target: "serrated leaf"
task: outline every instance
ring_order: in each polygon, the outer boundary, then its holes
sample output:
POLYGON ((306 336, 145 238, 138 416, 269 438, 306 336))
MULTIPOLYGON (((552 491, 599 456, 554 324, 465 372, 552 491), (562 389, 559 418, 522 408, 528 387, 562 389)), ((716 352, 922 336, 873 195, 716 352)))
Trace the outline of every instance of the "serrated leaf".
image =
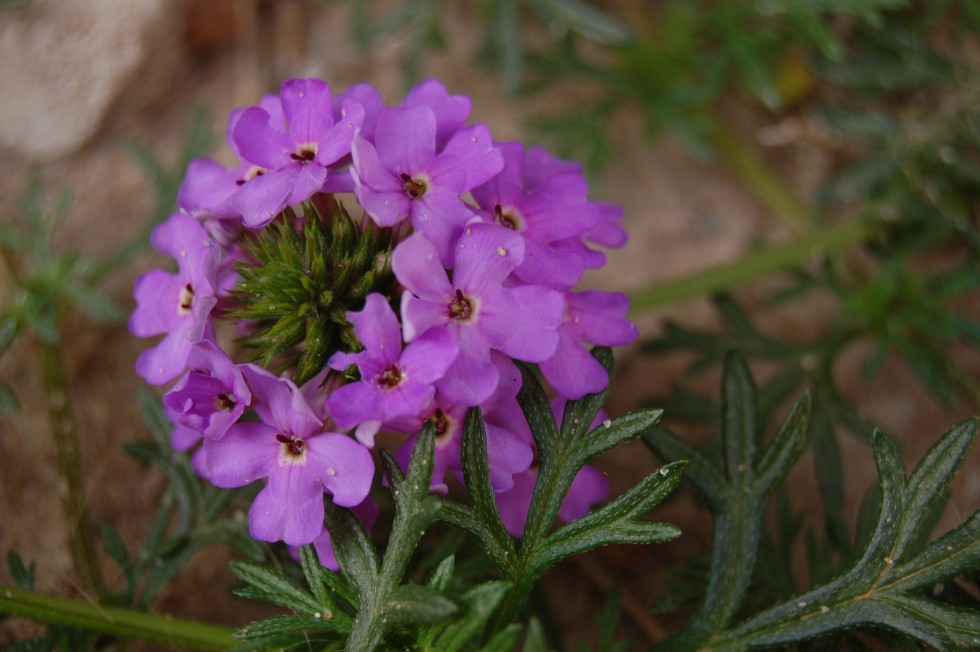
POLYGON ((272 602, 300 611, 311 613, 319 612, 320 607, 316 600, 307 592, 283 575, 264 566, 248 562, 235 561, 230 564, 236 576, 249 586, 275 598, 272 602))
POLYGON ((105 551, 107 555, 117 563, 122 573, 127 585, 127 591, 131 596, 135 588, 135 583, 134 568, 132 558, 122 539, 116 530, 108 524, 104 522, 100 524, 100 529, 105 551))
POLYGON ((591 40, 604 45, 624 45, 632 39, 632 34, 628 26, 603 12, 577 0, 539 0, 539 3, 552 13, 558 20, 570 29, 591 40))
POLYGON ((28 590, 34 590, 36 570, 36 565, 32 562, 29 566, 25 565, 20 555, 13 551, 7 552, 7 560, 10 576, 16 586, 28 590))
POLYGON ((463 649, 479 632, 489 619, 509 588, 509 583, 497 581, 485 583, 471 589, 462 595, 459 602, 465 607, 465 615, 449 624, 436 641, 436 648, 443 652, 457 652, 463 649))
POLYGON ((385 621, 388 627, 395 627, 412 624, 424 625, 442 621, 453 615, 457 610, 456 604, 432 588, 422 585, 406 584, 397 587, 389 593, 385 606, 385 621))
POLYGON ((526 630, 525 640, 522 648, 522 652, 550 652, 545 634, 540 622, 537 618, 531 618, 528 623, 526 630))
POLYGON ((426 581, 426 585, 441 593, 445 593, 449 588, 452 582, 455 566, 455 557, 451 555, 442 560, 426 581))
POLYGON ((895 445, 885 436, 877 432, 872 440, 882 497, 877 526, 860 558, 830 582, 768 609, 713 639, 712 649, 740 649, 750 646, 781 646, 805 641, 820 635, 861 626, 883 627, 937 650, 953 650, 976 646, 980 639, 980 611, 955 607, 927 598, 924 589, 963 573, 972 572, 980 562, 980 511, 953 530, 918 552, 908 547, 922 519, 929 518, 932 494, 948 484, 968 451, 963 441, 972 441, 976 434, 976 420, 955 426, 929 450, 911 475, 919 484, 910 486, 895 445))
POLYGON ((327 501, 325 512, 326 529, 331 533, 331 541, 334 552, 341 568, 354 585, 360 598, 372 592, 380 574, 380 563, 377 552, 359 520, 350 510, 333 505, 331 501, 327 501))
POLYGON ((479 652, 512 652, 520 639, 523 630, 519 624, 513 623, 499 632, 488 641, 483 647, 479 648, 479 652))
POLYGON ((336 621, 330 618, 300 615, 281 615, 253 622, 237 630, 232 634, 235 638, 245 640, 254 639, 319 630, 329 631, 339 633, 345 633, 348 629, 338 625, 336 621))
POLYGON ((669 495, 680 481, 686 462, 681 461, 669 464, 652 473, 622 496, 585 516, 564 526, 546 539, 537 562, 545 568, 566 557, 599 547, 616 543, 628 543, 639 544, 663 542, 680 536, 680 529, 671 524, 639 520, 669 495))
POLYGON ((525 416, 541 456, 546 457, 553 456, 559 437, 559 432, 547 398, 536 377, 529 367, 521 363, 517 363, 522 375, 522 384, 517 397, 521 408, 525 416))
POLYGON ((320 565, 315 549, 311 544, 299 548, 300 564, 307 584, 315 599, 324 609, 337 608, 330 594, 329 588, 323 577, 324 568, 320 565))
POLYGON ((120 305, 98 291, 77 283, 64 283, 59 289, 68 300, 78 308, 84 311, 89 317, 98 322, 118 322, 123 320, 126 314, 120 305))
POLYGON ((462 462, 467 492, 473 504, 472 508, 484 531, 491 536, 482 542, 486 547, 487 553, 498 568, 508 567, 515 559, 515 551, 512 540, 503 523, 497 507, 495 494, 491 485, 487 448, 487 438, 481 410, 477 407, 469 409, 464 423, 462 437, 462 462))
POLYGON ((19 410, 20 406, 18 399, 10 387, 3 383, 0 383, 0 412, 5 412, 10 413, 19 410))
POLYGON ((650 408, 632 412, 601 424, 585 436, 585 440, 576 452, 578 458, 582 464, 620 445, 638 438, 657 424, 663 415, 663 410, 650 408))
MULTIPOLYGON (((756 448, 761 440, 756 415, 756 396, 754 383, 746 365, 738 354, 728 354, 724 365, 721 432, 724 474, 720 473, 701 454, 693 458, 697 465, 692 475, 703 483, 715 515, 710 573, 702 602, 689 623, 682 631, 656 646, 657 650, 687 650, 706 645, 726 628, 742 601, 751 579, 757 554, 767 499, 777 484, 782 481, 803 450, 806 437, 809 403, 805 396, 785 421, 776 437, 761 454, 761 476, 755 467, 756 448)), ((693 450, 665 437, 647 438, 649 446, 688 451, 693 450)))
POLYGON ((688 464, 685 470, 685 475, 705 497, 713 512, 722 510, 726 501, 727 488, 724 476, 710 460, 691 444, 664 428, 658 428, 644 436, 644 443, 660 457, 666 461, 687 460, 688 464))

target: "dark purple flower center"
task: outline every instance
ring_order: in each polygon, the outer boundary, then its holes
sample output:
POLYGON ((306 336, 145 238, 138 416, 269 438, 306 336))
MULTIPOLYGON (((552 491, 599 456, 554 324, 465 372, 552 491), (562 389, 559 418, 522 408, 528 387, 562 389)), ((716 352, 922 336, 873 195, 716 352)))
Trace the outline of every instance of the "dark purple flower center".
POLYGON ((181 290, 179 298, 179 304, 178 313, 184 315, 191 312, 194 295, 194 290, 192 285, 188 282, 181 290))
POLYGON ((402 173, 401 176, 405 193, 413 199, 418 199, 423 196, 428 189, 428 185, 426 180, 421 178, 414 178, 406 173, 402 173))
POLYGON ((236 185, 242 186, 248 181, 256 177, 264 175, 267 171, 266 169, 257 166, 253 166, 247 170, 243 178, 236 180, 236 185))
POLYGON ((470 319, 473 314, 473 306, 471 301, 468 297, 464 296, 460 289, 455 289, 455 298, 449 306, 449 318, 459 321, 464 321, 470 319))
POLYGON ((446 438, 450 433, 450 420, 441 408, 437 408, 430 418, 432 420, 434 428, 434 433, 437 441, 440 441, 446 438))
POLYGON ((284 445, 282 448, 284 452, 293 457, 301 457, 305 451, 305 444, 304 440, 294 435, 289 435, 280 433, 276 435, 276 439, 284 445))
POLYGON ((309 144, 299 146, 298 151, 290 155, 292 159, 304 163, 312 162, 316 156, 316 149, 315 145, 309 144))
POLYGON ((504 211, 498 203, 494 209, 494 218, 496 223, 509 229, 515 231, 519 230, 522 221, 516 215, 509 211, 504 211))
POLYGON ((235 399, 229 395, 224 393, 216 396, 214 404, 215 409, 222 411, 230 411, 235 407, 236 403, 235 399))
POLYGON ((383 371, 376 377, 376 381, 379 387, 388 390, 395 388, 405 379, 405 373, 398 367, 393 365, 383 371))

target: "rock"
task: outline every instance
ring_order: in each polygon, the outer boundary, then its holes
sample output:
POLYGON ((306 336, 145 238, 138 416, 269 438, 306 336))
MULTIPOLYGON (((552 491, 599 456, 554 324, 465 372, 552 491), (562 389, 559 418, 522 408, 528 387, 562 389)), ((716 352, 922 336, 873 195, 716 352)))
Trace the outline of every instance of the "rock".
POLYGON ((32 161, 45 161, 59 158, 76 150, 96 132, 105 113, 150 52, 152 30, 172 4, 162 0, 101 0, 97 2, 82 2, 75 0, 37 0, 24 8, 0 10, 0 78, 4 87, 0 99, 0 143, 13 148, 32 161))

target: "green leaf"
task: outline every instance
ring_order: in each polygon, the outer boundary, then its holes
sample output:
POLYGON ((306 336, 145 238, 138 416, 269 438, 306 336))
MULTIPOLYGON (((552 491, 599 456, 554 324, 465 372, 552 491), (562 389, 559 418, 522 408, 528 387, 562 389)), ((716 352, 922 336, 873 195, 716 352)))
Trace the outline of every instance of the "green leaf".
POLYGON ((372 593, 380 578, 380 561, 376 550, 358 518, 349 510, 335 505, 330 501, 326 501, 325 518, 327 530, 331 533, 331 542, 337 559, 346 576, 353 584, 361 598, 372 593))
POLYGON ((632 39, 632 34, 628 26, 605 13, 577 0, 539 0, 534 4, 539 4, 552 15, 560 23, 584 37, 603 45, 624 45, 632 39))
POLYGON ((519 624, 513 623, 499 632, 488 641, 483 647, 479 648, 479 652, 512 652, 520 639, 523 630, 519 624))
POLYGON ((566 525, 547 538, 535 563, 546 568, 564 558, 599 547, 616 543, 646 544, 664 542, 681 536, 680 529, 671 524, 645 521, 640 519, 672 492, 681 479, 686 462, 681 461, 669 464, 654 472, 617 499, 575 521, 566 525))
POLYGON ((923 521, 930 518, 931 505, 936 495, 942 493, 963 461, 978 428, 976 419, 954 427, 928 451, 907 481, 896 447, 886 436, 877 432, 872 440, 882 497, 876 528, 859 559, 831 581, 766 610, 713 639, 712 649, 740 649, 750 646, 781 646, 794 644, 822 635, 861 626, 883 627, 938 650, 953 650, 980 645, 980 611, 958 608, 930 599, 926 591, 937 583, 974 570, 980 565, 980 512, 921 550, 910 547, 923 521))
MULTIPOLYGON (((712 547, 711 568, 703 600, 688 625, 681 632, 655 646, 659 650, 686 650, 708 645, 718 633, 724 631, 740 605, 751 580, 757 554, 767 499, 778 483, 782 481, 802 452, 806 441, 809 401, 804 394, 771 443, 763 451, 758 469, 754 459, 761 437, 756 417, 756 395, 754 382, 743 360, 737 354, 728 354, 724 366, 721 432, 724 471, 717 470, 703 455, 692 456, 691 476, 708 497, 715 519, 712 547)), ((670 436, 659 435, 644 439, 653 450, 666 459, 679 452, 696 453, 693 448, 670 436)))
POLYGON ((524 644, 522 648, 522 652, 551 652, 542 626, 537 618, 531 618, 527 626, 524 644))
POLYGON ((20 407, 18 399, 10 387, 4 383, 0 383, 0 412, 5 412, 9 413, 17 411, 20 407))
POLYGON ((459 600, 465 611, 465 615, 448 625, 436 641, 436 648, 442 652, 457 652, 464 649, 467 644, 476 636, 489 619, 497 605, 501 602, 509 587, 509 583, 498 581, 485 583, 468 590, 459 600))
POLYGON ((323 630, 339 633, 344 633, 348 630, 331 618, 321 616, 280 615, 250 623, 234 632, 233 637, 244 640, 256 639, 299 632, 307 632, 323 630))
POLYGON ((468 411, 464 424, 462 436, 462 462, 467 492, 473 505, 473 509, 485 532, 491 537, 483 542, 487 553, 498 568, 503 568, 512 563, 515 557, 515 551, 512 540, 503 523, 497 507, 495 494, 491 485, 487 449, 487 437, 481 410, 476 406, 468 411))
POLYGON ((452 582, 455 566, 455 557, 451 555, 442 560, 427 580, 426 585, 443 594, 448 591, 452 582))
POLYGON ((262 565, 249 562, 236 561, 231 563, 232 569, 236 576, 250 587, 261 592, 267 596, 270 601, 288 608, 313 614, 319 612, 320 606, 311 595, 281 574, 262 565))
POLYGON ((20 588, 30 590, 34 589, 36 570, 36 566, 33 562, 28 566, 25 565, 21 557, 15 551, 9 551, 7 555, 7 559, 10 576, 14 583, 20 588))
POLYGON ((412 584, 406 584, 397 587, 389 593, 385 607, 386 621, 387 627, 396 627, 404 625, 424 625, 445 620, 454 614, 457 610, 456 604, 430 587, 412 584))

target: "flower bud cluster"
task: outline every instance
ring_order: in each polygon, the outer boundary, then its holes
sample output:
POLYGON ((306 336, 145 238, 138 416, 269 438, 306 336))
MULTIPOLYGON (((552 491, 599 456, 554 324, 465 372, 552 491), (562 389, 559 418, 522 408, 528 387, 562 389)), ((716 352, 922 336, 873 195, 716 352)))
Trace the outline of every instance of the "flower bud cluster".
MULTIPOLYGON (((398 106, 386 106, 377 90, 363 83, 336 95, 319 79, 294 79, 256 105, 231 113, 227 141, 238 162, 230 167, 203 158, 190 163, 178 197, 179 210, 153 232, 152 246, 176 261, 177 271, 152 270, 137 280, 130 331, 140 337, 164 336, 137 359, 137 372, 152 385, 175 383, 163 399, 175 425, 174 446, 194 452, 195 470, 220 488, 265 481, 249 513, 250 531, 256 539, 302 545, 325 540, 323 496, 344 507, 362 506, 375 478, 371 449, 380 430, 410 435, 396 457, 406 459, 420 427, 431 419, 437 432, 433 491, 445 491, 447 470, 461 476, 460 439, 465 411, 479 405, 485 417, 491 479, 509 530, 520 535, 536 470, 535 444, 515 397, 522 379, 514 360, 535 363, 562 401, 604 389, 609 377, 585 346, 627 344, 636 338, 624 294, 573 291, 584 271, 604 266, 606 256, 589 245, 616 247, 625 243, 620 208, 588 200, 588 185, 579 166, 556 158, 540 147, 494 142, 486 125, 467 125, 471 102, 432 80, 413 88, 398 106)), ((560 514, 575 519, 606 494, 603 476, 586 466, 560 514)))

